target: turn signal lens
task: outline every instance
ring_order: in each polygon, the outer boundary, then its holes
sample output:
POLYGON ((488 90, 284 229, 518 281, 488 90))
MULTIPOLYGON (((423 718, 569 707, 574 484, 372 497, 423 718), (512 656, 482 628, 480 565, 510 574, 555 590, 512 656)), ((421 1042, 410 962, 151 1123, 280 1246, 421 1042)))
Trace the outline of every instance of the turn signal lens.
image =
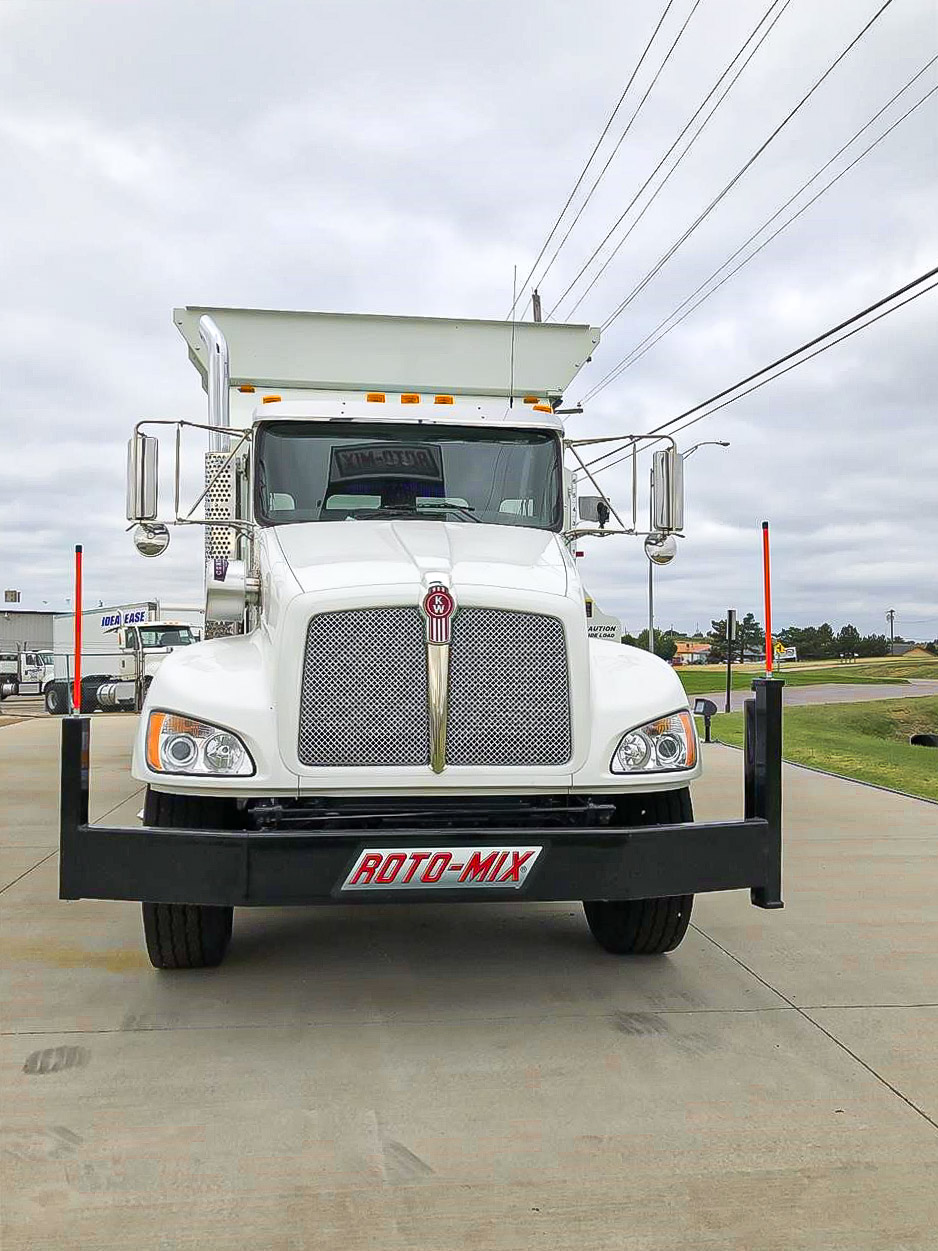
POLYGON ((648 723, 625 734, 618 744, 610 765, 612 773, 661 772, 693 769, 697 760, 697 743, 695 726, 691 714, 685 710, 648 723))
POLYGON ((219 776, 250 776, 255 772, 254 763, 247 749, 239 737, 232 732, 208 723, 164 712, 151 712, 146 737, 146 757, 149 768, 156 773, 219 776))

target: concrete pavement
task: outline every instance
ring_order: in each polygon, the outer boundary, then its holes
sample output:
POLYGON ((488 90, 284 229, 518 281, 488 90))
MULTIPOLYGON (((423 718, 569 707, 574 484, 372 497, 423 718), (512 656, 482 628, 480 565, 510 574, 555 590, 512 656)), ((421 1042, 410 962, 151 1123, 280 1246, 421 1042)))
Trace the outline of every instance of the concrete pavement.
MULTIPOLYGON (((925 1250, 938 1242, 938 809, 928 804, 786 767, 786 910, 769 914, 752 909, 742 893, 701 897, 685 944, 669 957, 623 960, 608 956, 590 940, 578 903, 238 910, 230 955, 221 970, 160 974, 146 962, 137 905, 56 900, 57 722, 37 719, 0 729, 0 900, 3 949, 3 1248, 293 1249, 320 1248, 687 1248, 925 1250)), ((125 769, 133 717, 97 716, 93 728, 92 815, 132 820, 142 801, 125 769)), ((694 798, 700 817, 741 811, 741 754, 712 746, 694 798)))

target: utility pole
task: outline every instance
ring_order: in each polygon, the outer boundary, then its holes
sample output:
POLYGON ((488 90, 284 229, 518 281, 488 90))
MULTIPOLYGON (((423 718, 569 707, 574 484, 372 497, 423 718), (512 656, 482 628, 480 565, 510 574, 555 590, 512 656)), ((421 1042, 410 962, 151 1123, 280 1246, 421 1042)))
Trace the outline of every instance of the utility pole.
POLYGON ((895 610, 891 607, 886 614, 886 618, 889 624, 890 636, 890 656, 894 655, 894 636, 895 610))

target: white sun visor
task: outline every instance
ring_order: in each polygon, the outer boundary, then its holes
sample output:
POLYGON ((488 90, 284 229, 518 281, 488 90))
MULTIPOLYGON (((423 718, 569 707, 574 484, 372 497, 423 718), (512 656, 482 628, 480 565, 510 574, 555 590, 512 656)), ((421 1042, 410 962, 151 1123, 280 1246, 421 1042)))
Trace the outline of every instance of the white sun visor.
POLYGON ((298 390, 415 392, 486 396, 560 396, 590 356, 601 338, 599 329, 584 325, 222 308, 191 306, 174 310, 174 321, 188 344, 190 358, 206 381, 206 353, 199 334, 199 318, 206 313, 213 318, 228 342, 231 385, 273 386, 298 390))

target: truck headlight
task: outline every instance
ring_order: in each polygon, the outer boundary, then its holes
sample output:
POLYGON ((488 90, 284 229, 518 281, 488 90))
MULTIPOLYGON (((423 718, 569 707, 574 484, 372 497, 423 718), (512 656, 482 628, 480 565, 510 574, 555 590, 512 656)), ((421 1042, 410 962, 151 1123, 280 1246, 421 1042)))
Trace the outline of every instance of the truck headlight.
POLYGON ((149 714, 146 741, 146 757, 148 766, 155 772, 162 773, 211 776, 251 776, 255 771, 254 761, 241 739, 233 732, 211 724, 166 712, 154 711, 149 714))
POLYGON ((692 716, 685 710, 645 724, 630 731, 621 738, 609 767, 614 774, 656 772, 690 769, 696 764, 697 752, 696 732, 692 716))

